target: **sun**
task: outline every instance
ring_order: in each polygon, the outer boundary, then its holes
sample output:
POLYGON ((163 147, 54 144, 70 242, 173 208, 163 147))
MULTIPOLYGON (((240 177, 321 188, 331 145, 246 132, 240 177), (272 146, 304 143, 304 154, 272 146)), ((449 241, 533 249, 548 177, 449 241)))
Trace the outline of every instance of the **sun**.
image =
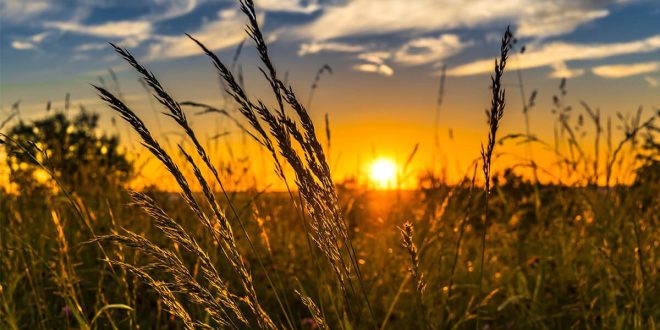
POLYGON ((375 186, 376 188, 383 189, 387 189, 392 188, 395 186, 397 178, 397 167, 396 163, 392 160, 387 158, 378 158, 372 162, 369 171, 369 176, 371 181, 375 186))

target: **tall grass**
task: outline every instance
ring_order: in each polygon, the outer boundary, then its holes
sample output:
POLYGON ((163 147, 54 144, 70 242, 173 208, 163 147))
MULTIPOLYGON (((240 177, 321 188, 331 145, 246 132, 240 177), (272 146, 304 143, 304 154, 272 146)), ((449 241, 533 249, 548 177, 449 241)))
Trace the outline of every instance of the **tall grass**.
POLYGON ((487 122, 489 126, 488 139, 486 147, 482 145, 481 154, 483 164, 482 167, 484 177, 485 195, 484 221, 483 226, 481 259, 479 281, 480 289, 482 285, 485 261, 486 257, 486 242, 489 223, 489 197, 491 190, 491 168, 493 155, 499 123, 503 116, 505 105, 505 90, 503 86, 502 80, 508 57, 513 41, 513 35, 508 27, 501 41, 499 61, 495 59, 495 65, 494 74, 491 78, 492 83, 491 88, 492 94, 490 110, 487 113, 487 122))
MULTIPOLYGON (((278 76, 268 54, 268 49, 257 22, 254 4, 250 1, 241 1, 241 8, 249 21, 247 28, 248 34, 255 43, 262 62, 266 69, 262 71, 271 87, 278 107, 271 111, 262 101, 251 101, 225 65, 201 43, 190 36, 212 60, 219 73, 229 88, 228 92, 240 106, 241 112, 259 136, 253 134, 271 153, 280 177, 285 180, 284 170, 277 154, 281 155, 294 170, 298 187, 310 216, 309 233, 319 249, 331 265, 344 295, 346 309, 350 310, 356 295, 360 292, 373 318, 359 268, 355 251, 349 237, 346 225, 338 205, 338 199, 322 147, 316 137, 315 129, 311 119, 291 88, 285 86, 278 76), (290 107, 298 117, 296 121, 285 112, 285 105, 290 107), (260 120, 268 126, 270 134, 262 127, 260 120), (297 142, 302 154, 294 147, 292 141, 297 142)), ((103 100, 126 120, 141 137, 143 145, 158 159, 163 163, 179 185, 186 203, 207 229, 216 243, 220 245, 225 256, 240 277, 243 290, 246 295, 245 301, 255 316, 260 328, 272 328, 276 326, 260 304, 252 282, 250 273, 236 245, 234 234, 228 219, 220 207, 212 190, 192 157, 179 145, 180 150, 193 170, 205 198, 212 211, 212 217, 207 216, 194 197, 189 183, 174 161, 155 139, 137 115, 117 97, 102 87, 95 86, 103 100)), ((194 146, 197 153, 223 191, 229 206, 251 246, 251 240, 229 198, 221 180, 206 151, 197 138, 178 102, 169 95, 157 79, 126 50, 113 45, 116 51, 141 75, 148 86, 153 90, 155 98, 169 111, 168 115, 181 127, 194 146)), ((171 274, 174 280, 170 285, 186 285, 191 288, 184 292, 191 292, 190 298, 210 310, 207 300, 214 296, 207 292, 192 294, 201 287, 187 274, 179 261, 169 251, 160 249, 138 235, 129 232, 125 235, 104 236, 100 239, 115 241, 135 247, 162 261, 167 260, 162 266, 178 269, 171 274)), ((192 251, 198 251, 195 242, 183 241, 183 232, 169 237, 192 251)), ((227 320, 217 309, 213 314, 214 321, 220 325, 227 325, 227 320)), ((228 296, 221 299, 222 306, 238 311, 228 296)), ((226 292, 227 288, 215 282, 216 292, 226 292)), ((239 321, 248 322, 239 314, 233 314, 239 321)), ((274 291, 278 291, 270 279, 269 273, 265 272, 274 291)), ((207 280, 211 280, 213 274, 208 274, 207 280)), ((185 320, 185 315, 176 315, 185 320)), ((160 225, 161 230, 168 228, 160 225)))

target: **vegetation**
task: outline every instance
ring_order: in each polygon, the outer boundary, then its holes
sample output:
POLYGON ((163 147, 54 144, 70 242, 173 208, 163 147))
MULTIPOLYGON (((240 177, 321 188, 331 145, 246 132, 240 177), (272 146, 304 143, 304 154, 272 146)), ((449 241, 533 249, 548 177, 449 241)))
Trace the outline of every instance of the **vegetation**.
MULTIPOLYGON (((0 326, 8 329, 94 328, 249 328, 334 329, 577 328, 653 329, 660 318, 658 242, 660 205, 656 113, 646 119, 641 111, 631 117, 619 116, 625 135, 615 145, 608 120, 608 152, 587 152, 576 135, 570 110, 559 95, 554 100, 560 132, 554 145, 528 133, 498 137, 498 125, 507 112, 503 81, 507 58, 515 43, 512 33, 506 30, 492 80, 492 102, 487 114, 487 142, 464 180, 450 187, 432 173, 421 179, 417 191, 370 191, 350 184, 334 182, 316 128, 296 93, 279 75, 272 62, 251 0, 241 0, 241 7, 248 20, 247 31, 259 53, 263 74, 272 91, 274 107, 249 95, 229 67, 191 35, 211 61, 236 106, 238 126, 270 155, 275 172, 287 187, 285 193, 225 189, 226 170, 218 166, 188 122, 183 106, 201 107, 226 117, 230 114, 198 103, 176 101, 155 76, 125 49, 113 45, 117 53, 129 63, 185 136, 186 143, 166 149, 126 102, 102 86, 94 86, 102 100, 132 127, 143 145, 176 181, 178 194, 154 190, 130 191, 121 188, 131 176, 131 163, 117 151, 117 138, 95 136, 97 115, 84 114, 70 121, 65 113, 31 124, 20 123, 1 136, 19 192, 0 191, 0 326), (491 171, 497 159, 496 145, 513 142, 553 149, 562 175, 555 184, 542 184, 535 174, 546 170, 529 158, 499 174, 491 171), (36 170, 45 172, 48 191, 30 181, 36 170), (633 185, 619 184, 617 180, 633 172, 637 175, 633 185), (533 169, 531 180, 515 172, 519 166, 533 169)), ((583 107, 596 126, 596 142, 602 134, 600 112, 583 107)), ((534 92, 524 113, 533 108, 534 92)), ((565 80, 561 81, 560 94, 565 95, 565 80)))
POLYGON ((10 129, 7 135, 11 140, 24 142, 19 144, 10 143, 6 145, 7 159, 7 165, 10 170, 10 178, 18 187, 29 190, 44 183, 48 176, 41 173, 38 163, 45 164, 68 190, 74 191, 78 190, 78 183, 86 183, 93 182, 102 187, 119 186, 127 182, 131 178, 132 163, 119 151, 119 141, 117 137, 97 136, 98 115, 85 112, 84 107, 80 113, 70 120, 64 113, 57 113, 45 119, 39 120, 29 124, 22 121, 17 125, 10 129))

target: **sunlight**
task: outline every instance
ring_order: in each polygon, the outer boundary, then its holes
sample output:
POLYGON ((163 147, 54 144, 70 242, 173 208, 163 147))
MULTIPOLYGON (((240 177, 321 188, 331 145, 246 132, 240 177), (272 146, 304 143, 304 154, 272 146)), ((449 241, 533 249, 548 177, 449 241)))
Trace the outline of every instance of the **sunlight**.
POLYGON ((392 160, 388 158, 379 158, 374 160, 370 167, 369 177, 374 186, 379 189, 387 189, 395 187, 397 176, 397 167, 396 163, 392 160))

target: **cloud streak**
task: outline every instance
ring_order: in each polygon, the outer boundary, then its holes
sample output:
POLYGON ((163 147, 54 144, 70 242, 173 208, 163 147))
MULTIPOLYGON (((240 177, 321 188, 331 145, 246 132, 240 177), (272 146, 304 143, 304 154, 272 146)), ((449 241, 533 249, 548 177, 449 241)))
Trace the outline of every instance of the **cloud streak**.
POLYGON ((37 0, 2 0, 0 3, 0 20, 4 23, 19 23, 38 16, 54 9, 55 7, 51 1, 37 0))
POLYGON ((385 64, 367 63, 357 64, 353 66, 353 69, 357 71, 380 74, 386 76, 391 76, 394 74, 394 70, 389 66, 385 64))
POLYGON ((580 1, 568 0, 551 1, 547 0, 502 0, 498 1, 486 0, 461 1, 449 0, 411 0, 407 1, 393 0, 354 0, 338 5, 331 5, 324 7, 319 18, 312 22, 296 29, 294 33, 302 37, 315 40, 328 40, 350 36, 394 33, 413 30, 433 32, 456 28, 469 28, 496 23, 504 25, 511 22, 520 26, 520 36, 541 37, 570 33, 579 26, 607 16, 609 12, 606 8, 609 4, 627 2, 623 0, 584 0, 580 1))
POLYGON ((17 40, 13 40, 15 41, 12 41, 11 45, 14 49, 21 50, 32 50, 36 48, 36 46, 32 43, 24 41, 17 40))
POLYGON ((610 15, 608 9, 591 8, 585 4, 589 1, 574 1, 572 2, 539 2, 529 7, 524 7, 530 14, 521 16, 518 21, 516 33, 518 37, 545 37, 563 35, 572 32, 579 26, 610 15))
POLYGON ((605 65, 599 66, 592 68, 592 72, 597 75, 606 78, 620 78, 643 74, 654 72, 660 70, 660 62, 644 62, 646 63, 623 64, 605 65))
POLYGON ((121 21, 114 21, 93 25, 87 25, 71 22, 48 22, 43 25, 49 28, 53 28, 63 32, 68 32, 105 38, 123 38, 132 37, 143 38, 151 34, 152 28, 151 22, 145 21, 136 21, 125 20, 121 21))
POLYGON ((586 71, 583 69, 572 69, 567 66, 565 62, 559 62, 552 65, 553 72, 550 73, 550 77, 555 78, 574 78, 583 75, 586 71))
MULTIPOLYGON (((518 64, 521 69, 526 69, 551 66, 572 61, 581 60, 593 60, 632 54, 653 52, 660 49, 660 35, 656 35, 644 39, 626 42, 599 44, 581 44, 561 42, 554 42, 542 45, 537 49, 531 49, 522 55, 518 64)), ((448 71, 448 74, 452 76, 464 76, 489 73, 492 70, 493 60, 489 58, 474 61, 454 68, 448 71)))
POLYGON ((309 14, 317 11, 321 8, 317 1, 286 0, 261 0, 257 2, 257 6, 262 10, 277 12, 301 13, 305 14, 309 14))
MULTIPOLYGON (((217 50, 226 48, 240 43, 245 37, 244 27, 246 21, 237 8, 219 11, 217 20, 205 23, 200 29, 189 33, 212 50, 217 50)), ((157 41, 149 46, 147 60, 161 60, 184 57, 202 54, 201 49, 186 36, 159 36, 157 41)), ((260 13, 258 20, 263 21, 265 16, 260 13)))
POLYGON ((384 62, 391 57, 391 53, 387 52, 370 52, 366 53, 358 54, 357 59, 367 63, 356 64, 352 68, 357 71, 371 73, 375 73, 386 76, 391 76, 394 74, 394 70, 384 62))
POLYGON ((154 22, 162 21, 179 17, 186 15, 192 12, 199 4, 199 0, 179 0, 169 1, 155 0, 156 5, 157 5, 155 10, 156 14, 149 15, 144 18, 149 21, 154 22), (165 4, 165 8, 161 8, 163 3, 165 4))
POLYGON ((25 39, 21 39, 13 40, 11 43, 12 48, 19 50, 34 50, 38 49, 38 45, 46 39, 51 33, 49 32, 44 32, 42 33, 36 34, 30 37, 25 39))
POLYGON ((400 47, 394 54, 394 60, 399 63, 406 65, 420 65, 439 61, 457 54, 472 43, 468 42, 462 42, 459 36, 452 34, 444 34, 436 38, 422 38, 410 40, 400 47))
POLYGON ((297 54, 301 56, 323 52, 337 52, 352 53, 365 51, 367 47, 362 45, 358 45, 345 43, 333 42, 312 42, 301 44, 297 54))

